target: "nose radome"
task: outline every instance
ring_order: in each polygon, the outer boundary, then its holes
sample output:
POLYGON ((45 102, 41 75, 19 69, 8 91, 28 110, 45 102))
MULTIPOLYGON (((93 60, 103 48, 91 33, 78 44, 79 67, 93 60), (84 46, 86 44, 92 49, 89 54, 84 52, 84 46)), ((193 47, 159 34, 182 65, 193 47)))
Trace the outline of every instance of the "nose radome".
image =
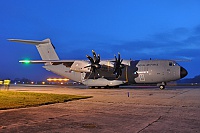
POLYGON ((188 74, 187 70, 182 67, 181 66, 180 73, 180 77, 183 78, 188 74))

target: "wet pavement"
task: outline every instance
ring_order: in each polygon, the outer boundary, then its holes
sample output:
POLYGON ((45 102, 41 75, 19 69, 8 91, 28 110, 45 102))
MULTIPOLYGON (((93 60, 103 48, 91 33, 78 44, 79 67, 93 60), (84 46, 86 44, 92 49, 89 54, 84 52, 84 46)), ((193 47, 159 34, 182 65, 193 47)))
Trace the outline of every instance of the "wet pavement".
POLYGON ((66 87, 62 86, 40 87, 26 87, 20 86, 12 87, 12 85, 10 91, 27 91, 47 93, 82 95, 93 96, 92 98, 80 100, 41 106, 39 107, 33 107, 17 109, 4 110, 0 110, 0 132, 21 132, 19 133, 28 132, 36 132, 43 133, 50 132, 55 133, 60 132, 71 133, 76 132, 80 133, 101 132, 105 133, 120 132, 133 133, 162 132, 200 132, 200 88, 186 87, 171 87, 165 90, 160 90, 154 87, 146 88, 145 87, 141 89, 136 87, 130 88, 125 87, 118 89, 87 89, 84 87, 66 87))

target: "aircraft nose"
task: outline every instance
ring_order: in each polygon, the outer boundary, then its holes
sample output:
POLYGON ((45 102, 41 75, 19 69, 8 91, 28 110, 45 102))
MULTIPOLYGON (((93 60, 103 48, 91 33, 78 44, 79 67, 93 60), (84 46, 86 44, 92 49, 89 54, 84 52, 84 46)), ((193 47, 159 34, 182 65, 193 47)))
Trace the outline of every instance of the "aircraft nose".
POLYGON ((180 76, 181 78, 185 77, 188 73, 186 69, 182 67, 180 69, 180 76))

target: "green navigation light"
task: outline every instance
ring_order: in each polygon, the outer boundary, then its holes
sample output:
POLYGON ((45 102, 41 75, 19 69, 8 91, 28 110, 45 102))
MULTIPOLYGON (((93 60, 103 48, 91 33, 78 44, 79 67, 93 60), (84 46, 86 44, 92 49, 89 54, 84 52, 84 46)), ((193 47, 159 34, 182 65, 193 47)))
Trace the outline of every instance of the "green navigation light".
POLYGON ((29 64, 30 62, 30 60, 24 60, 24 64, 29 64))

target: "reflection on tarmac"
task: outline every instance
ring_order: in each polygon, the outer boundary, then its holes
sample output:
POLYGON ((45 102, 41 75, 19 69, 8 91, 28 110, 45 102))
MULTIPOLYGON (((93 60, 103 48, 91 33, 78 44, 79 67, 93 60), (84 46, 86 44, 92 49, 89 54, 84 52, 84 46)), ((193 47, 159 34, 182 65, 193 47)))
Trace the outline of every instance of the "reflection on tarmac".
POLYGON ((118 89, 88 89, 84 86, 47 86, 43 87, 39 86, 11 86, 10 91, 29 91, 47 93, 69 94, 76 95, 88 95, 93 96, 93 98, 49 105, 19 109, 7 110, 1 110, 0 115, 1 119, 0 124, 0 132, 131 132, 185 132, 200 132, 200 99, 199 101, 200 93, 200 86, 194 86, 190 87, 186 86, 167 86, 165 90, 159 90, 159 88, 155 86, 141 86, 135 86, 121 87, 118 89))

